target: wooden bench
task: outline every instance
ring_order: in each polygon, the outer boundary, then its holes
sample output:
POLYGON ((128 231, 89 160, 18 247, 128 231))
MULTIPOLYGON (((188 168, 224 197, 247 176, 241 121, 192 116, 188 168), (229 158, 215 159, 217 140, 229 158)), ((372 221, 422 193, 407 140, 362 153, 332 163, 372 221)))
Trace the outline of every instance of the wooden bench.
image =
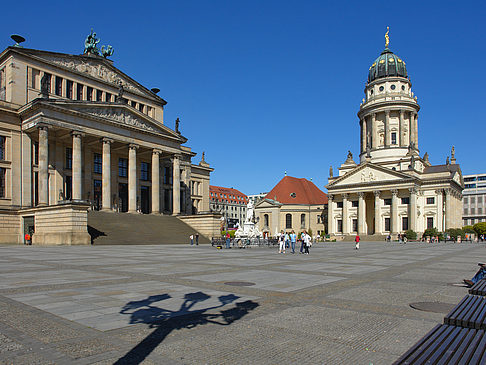
POLYGON ((484 280, 479 280, 474 286, 469 289, 469 293, 475 295, 486 296, 486 280, 482 279, 484 280))
POLYGON ((453 325, 461 327, 479 329, 486 329, 486 297, 475 295, 466 295, 456 307, 452 309, 450 313, 444 318, 444 324, 453 325))
POLYGON ((486 340, 485 331, 442 324, 435 327, 426 335, 394 363, 395 365, 402 364, 482 364, 486 363, 486 340))

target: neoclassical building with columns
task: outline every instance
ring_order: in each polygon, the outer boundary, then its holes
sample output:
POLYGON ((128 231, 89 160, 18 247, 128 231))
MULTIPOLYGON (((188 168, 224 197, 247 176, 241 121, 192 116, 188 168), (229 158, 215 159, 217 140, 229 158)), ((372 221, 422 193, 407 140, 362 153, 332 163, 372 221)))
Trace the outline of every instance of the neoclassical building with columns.
POLYGON ((189 215, 209 210, 209 185, 211 168, 203 156, 198 164, 191 163, 196 154, 184 144, 188 141, 180 132, 178 119, 174 130, 164 124, 163 114, 166 101, 157 95, 158 89, 149 90, 115 67, 111 60, 92 49, 81 55, 72 55, 11 46, 0 53, 0 223, 0 242, 21 243, 26 232, 31 231, 33 243, 43 244, 56 243, 81 244, 90 243, 86 227, 86 210, 91 209, 117 212, 189 215))
POLYGON ((431 165, 427 152, 421 157, 419 153, 418 124, 419 106, 407 73, 405 61, 393 53, 388 47, 389 39, 386 35, 386 48, 369 68, 368 80, 364 90, 365 96, 358 112, 360 131, 360 148, 359 163, 355 162, 350 151, 345 162, 338 168, 339 176, 334 176, 331 168, 327 187, 328 191, 328 229, 330 234, 338 238, 343 238, 358 235, 391 236, 395 239, 398 234, 411 230, 420 233, 429 228, 435 228, 440 231, 450 228, 461 228, 463 179, 460 167, 456 163, 454 147, 443 165, 431 165))

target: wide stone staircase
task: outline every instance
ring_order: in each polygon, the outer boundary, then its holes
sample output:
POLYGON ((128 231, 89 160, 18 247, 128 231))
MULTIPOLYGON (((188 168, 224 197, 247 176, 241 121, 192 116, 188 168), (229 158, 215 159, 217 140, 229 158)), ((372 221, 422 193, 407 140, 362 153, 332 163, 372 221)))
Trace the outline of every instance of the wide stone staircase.
MULTIPOLYGON (((199 233, 185 223, 175 217, 166 215, 152 215, 90 211, 88 214, 88 231, 91 236, 92 244, 97 245, 118 245, 171 244, 190 244, 189 235, 199 233)), ((207 238, 199 234, 199 244, 211 243, 207 238)))

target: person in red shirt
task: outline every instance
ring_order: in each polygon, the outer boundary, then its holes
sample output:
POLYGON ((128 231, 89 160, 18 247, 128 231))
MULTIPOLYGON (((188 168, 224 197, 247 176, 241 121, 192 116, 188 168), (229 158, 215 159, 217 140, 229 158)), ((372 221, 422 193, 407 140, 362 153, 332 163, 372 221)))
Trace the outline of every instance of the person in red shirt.
POLYGON ((358 235, 356 235, 355 240, 355 249, 358 250, 359 248, 360 236, 358 235))

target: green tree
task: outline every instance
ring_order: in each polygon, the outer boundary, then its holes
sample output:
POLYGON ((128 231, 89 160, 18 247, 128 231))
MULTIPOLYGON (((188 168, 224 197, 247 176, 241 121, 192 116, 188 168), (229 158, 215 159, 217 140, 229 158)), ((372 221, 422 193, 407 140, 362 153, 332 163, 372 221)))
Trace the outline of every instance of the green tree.
POLYGON ((407 230, 405 233, 405 235, 408 241, 409 240, 416 240, 417 238, 417 233, 415 231, 411 230, 407 230))
POLYGON ((475 232, 479 235, 484 234, 486 234, 486 222, 481 222, 473 225, 473 228, 475 232))
POLYGON ((450 228, 446 230, 446 233, 450 235, 449 236, 455 240, 456 240, 458 236, 464 237, 464 233, 462 229, 460 228, 450 228))
POLYGON ((473 230, 473 226, 469 225, 468 226, 464 226, 463 229, 462 229, 464 233, 476 233, 474 229, 473 230))
POLYGON ((429 228, 425 230, 423 234, 423 237, 425 237, 429 236, 430 237, 439 235, 438 234, 438 232, 436 228, 429 228))

